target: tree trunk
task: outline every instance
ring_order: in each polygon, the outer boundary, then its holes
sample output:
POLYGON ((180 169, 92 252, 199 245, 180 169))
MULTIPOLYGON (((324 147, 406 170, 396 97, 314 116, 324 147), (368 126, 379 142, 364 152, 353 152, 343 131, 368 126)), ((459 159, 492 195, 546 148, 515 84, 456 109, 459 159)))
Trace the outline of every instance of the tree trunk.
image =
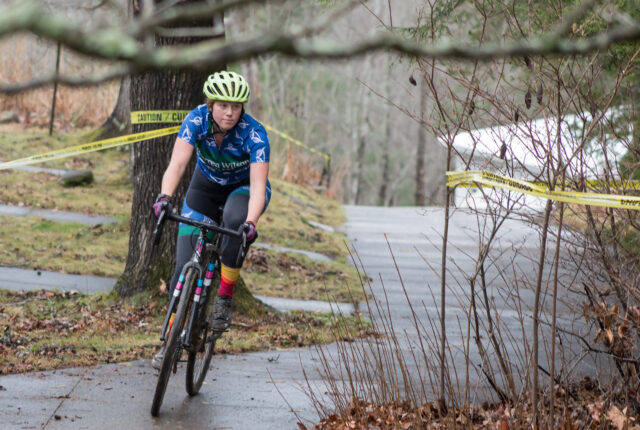
POLYGON ((430 161, 429 165, 429 169, 425 171, 424 204, 429 205, 440 205, 446 195, 446 155, 445 150, 435 135, 428 130, 425 134, 425 151, 428 155, 430 161))
MULTIPOLYGON (((256 58, 251 58, 242 64, 242 74, 249 84, 251 92, 251 96, 247 108, 255 118, 261 121, 263 118, 263 106, 261 86, 260 85, 258 71, 258 63, 256 58)), ((237 10, 234 21, 236 21, 239 33, 243 34, 247 32, 247 27, 251 25, 248 21, 255 21, 254 14, 254 10, 251 8, 237 10)))
POLYGON ((378 204, 385 207, 388 203, 387 197, 390 177, 390 167, 388 139, 386 139, 384 150, 382 158, 382 165, 381 184, 379 190, 378 200, 378 204))
POLYGON ((425 183, 424 160, 427 142, 426 141, 425 123, 426 99, 426 89, 423 83, 420 87, 420 109, 421 115, 417 138, 417 151, 416 160, 415 183, 415 206, 424 206, 425 200, 425 183))
POLYGON ((94 135, 91 136, 91 140, 98 140, 105 139, 127 134, 131 133, 130 114, 131 110, 130 101, 130 89, 131 79, 128 75, 122 78, 116 104, 109 118, 96 130, 94 135))
MULTIPOLYGON (((128 296, 156 286, 163 280, 168 281, 175 263, 175 241, 177 233, 177 223, 166 222, 161 242, 155 249, 152 245, 152 234, 155 223, 151 208, 156 196, 160 191, 161 179, 170 159, 176 135, 141 142, 132 145, 133 191, 129 247, 125 270, 114 287, 121 296, 128 296)), ((190 110, 203 102, 202 85, 209 73, 214 71, 176 72, 171 70, 144 74, 132 79, 130 95, 132 110, 190 110)), ((174 206, 179 210, 195 164, 193 159, 173 197, 174 206)), ((195 43, 203 38, 168 38, 156 36, 155 40, 156 46, 195 43)), ((206 23, 199 22, 177 23, 181 27, 201 27, 205 25, 210 26, 214 23, 210 20, 206 23)), ((141 124, 134 126, 133 133, 158 128, 155 124, 141 124)), ((132 0, 135 14, 137 1, 132 0)))
MULTIPOLYGON (((391 200, 387 197, 390 191, 390 163, 391 141, 392 137, 391 132, 391 126, 390 121, 393 116, 391 104, 387 104, 386 108, 387 114, 385 118, 382 163, 381 184, 379 189, 378 200, 378 204, 382 206, 387 206, 391 200)), ((387 97, 391 100, 391 77, 389 74, 386 79, 385 92, 387 97)), ((388 64, 386 68, 390 69, 390 64, 388 64)))
POLYGON ((366 146, 366 139, 364 136, 360 136, 358 145, 357 150, 357 155, 355 161, 353 181, 352 186, 352 194, 353 204, 359 205, 362 188, 362 171, 364 159, 365 150, 366 146))
POLYGON ((253 116, 261 121, 263 120, 263 104, 261 87, 259 81, 257 62, 256 58, 251 58, 243 68, 243 74, 249 83, 251 92, 251 100, 249 106, 251 112, 253 116))

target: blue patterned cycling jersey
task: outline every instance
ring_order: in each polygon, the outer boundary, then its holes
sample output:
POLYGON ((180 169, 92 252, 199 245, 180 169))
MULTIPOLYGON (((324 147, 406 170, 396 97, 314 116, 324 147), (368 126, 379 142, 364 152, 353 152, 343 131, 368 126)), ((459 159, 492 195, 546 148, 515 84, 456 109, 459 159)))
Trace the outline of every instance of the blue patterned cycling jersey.
POLYGON ((267 134, 263 126, 248 114, 244 113, 237 124, 225 134, 220 148, 217 147, 211 128, 211 117, 207 106, 204 104, 199 106, 189 113, 183 121, 178 137, 184 140, 195 147, 197 154, 197 166, 208 179, 220 185, 228 185, 238 183, 249 179, 250 171, 250 163, 256 163, 269 162, 270 148, 267 134))

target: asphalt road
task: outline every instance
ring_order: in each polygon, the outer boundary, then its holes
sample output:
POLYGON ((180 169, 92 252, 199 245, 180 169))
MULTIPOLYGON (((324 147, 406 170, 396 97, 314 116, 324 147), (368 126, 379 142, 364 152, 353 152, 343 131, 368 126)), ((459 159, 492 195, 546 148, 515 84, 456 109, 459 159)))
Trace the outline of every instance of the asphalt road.
MULTIPOLYGON (((405 366, 414 380, 423 381, 421 390, 411 392, 414 398, 429 397, 438 389, 428 381, 436 380, 438 339, 440 292, 440 269, 443 223, 443 209, 389 208, 346 206, 348 221, 345 227, 356 255, 371 281, 367 286, 375 298, 370 304, 375 311, 370 315, 381 329, 392 325, 397 337, 396 347, 405 361, 401 367, 390 358, 384 372, 366 369, 356 351, 384 347, 384 339, 366 343, 350 342, 325 346, 323 355, 336 379, 328 386, 318 370, 323 362, 315 348, 309 348, 215 357, 201 394, 190 399, 184 389, 184 369, 170 380, 160 417, 152 418, 149 412, 156 374, 145 362, 137 362, 0 377, 0 423, 2 428, 91 429, 136 428, 177 429, 296 429, 298 421, 308 426, 318 421, 318 412, 308 395, 310 385, 319 403, 328 408, 332 405, 328 397, 345 382, 354 382, 356 388, 384 391, 385 381, 398 376, 397 371, 405 366), (350 381, 347 369, 355 370, 350 381)), ((525 220, 509 220, 503 226, 492 252, 491 264, 487 266, 488 294, 494 320, 499 324, 504 341, 503 352, 515 374, 520 375, 528 356, 531 328, 529 309, 533 302, 531 290, 524 284, 534 279, 536 254, 539 242, 537 230, 525 220)), ((465 350, 469 344, 469 379, 475 399, 492 395, 479 375, 483 366, 496 366, 495 355, 489 347, 490 363, 483 362, 475 342, 466 334, 470 274, 474 273, 482 220, 464 210, 453 213, 450 229, 445 313, 449 364, 455 367, 451 372, 451 387, 459 387, 466 378, 465 350)), ((569 295, 560 312, 562 327, 578 330, 569 306, 578 299, 569 295)), ((570 283, 571 267, 565 266, 560 274, 570 283)), ((479 323, 486 326, 488 318, 479 314, 479 323)), ((578 366, 590 371, 591 364, 580 362, 578 366)), ((549 310, 549 300, 544 300, 543 308, 549 310)), ((565 354, 567 366, 572 358, 565 354)))

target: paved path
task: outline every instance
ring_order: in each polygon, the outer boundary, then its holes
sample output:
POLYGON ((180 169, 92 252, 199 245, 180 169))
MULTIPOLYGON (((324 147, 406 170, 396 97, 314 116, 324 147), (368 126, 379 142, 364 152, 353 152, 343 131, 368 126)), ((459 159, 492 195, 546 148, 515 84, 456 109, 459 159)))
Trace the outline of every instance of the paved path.
MULTIPOLYGON (((32 290, 41 289, 67 291, 77 291, 84 294, 92 294, 111 291, 115 285, 117 278, 109 278, 86 275, 65 274, 55 272, 6 267, 0 267, 0 288, 17 291, 22 290, 32 290)), ((314 312, 318 311, 330 313, 333 309, 346 314, 354 313, 353 305, 349 303, 340 303, 334 304, 313 300, 290 299, 277 297, 255 296, 262 302, 276 309, 284 312, 295 310, 314 312)))
MULTIPOLYGON (((318 421, 317 411, 301 389, 307 379, 320 395, 331 390, 325 387, 316 369, 320 362, 313 347, 283 351, 273 351, 235 356, 215 356, 202 394, 190 399, 184 391, 183 371, 171 379, 159 419, 152 419, 148 413, 155 381, 154 374, 145 362, 99 366, 91 369, 77 369, 0 377, 0 421, 4 428, 93 429, 112 428, 275 429, 295 429, 300 418, 306 425, 318 421)), ((443 222, 442 209, 386 208, 346 206, 348 218, 346 230, 371 280, 371 291, 389 312, 404 356, 418 351, 419 337, 407 301, 407 296, 416 310, 416 320, 428 328, 430 319, 436 319, 439 287, 440 238, 443 222)), ((531 293, 525 289, 507 288, 514 276, 521 280, 534 274, 532 260, 538 243, 536 231, 526 222, 513 220, 507 223, 499 238, 494 263, 488 270, 495 310, 506 330, 514 367, 523 344, 521 333, 527 333, 530 323, 526 319, 521 327, 510 304, 516 291, 525 303, 530 303, 531 293), (504 279, 497 277, 498 269, 504 269, 504 279), (516 255, 515 248, 520 248, 525 253, 516 255)), ((448 340, 451 347, 451 360, 457 367, 464 363, 460 350, 464 345, 464 311, 468 302, 464 296, 469 288, 464 275, 474 269, 472 257, 477 249, 476 216, 460 211, 453 216, 450 234, 450 255, 446 315, 448 340)), ((331 361, 337 359, 339 345, 333 344, 324 349, 331 361)), ((423 376, 426 367, 417 354, 419 365, 411 367, 411 374, 423 376)), ((471 358, 474 365, 482 364, 472 342, 471 358)), ((482 391, 482 381, 472 376, 476 390, 482 391)), ((337 360, 331 367, 338 373, 341 365, 337 360)), ((567 318, 563 321, 567 328, 572 322, 567 318)), ((459 366, 459 376, 465 375, 459 366)), ((425 396, 432 389, 427 386, 425 396)))
MULTIPOLYGON (((362 267, 372 280, 369 288, 378 301, 381 312, 374 311, 372 316, 381 324, 393 326, 409 375, 416 379, 439 381, 439 363, 440 337, 432 334, 440 329, 441 254, 445 212, 440 208, 394 208, 347 206, 347 231, 362 267)), ((518 386, 527 374, 532 338, 532 311, 534 300, 533 292, 540 240, 537 228, 526 220, 513 218, 505 221, 496 237, 485 272, 488 285, 487 291, 494 327, 499 326, 500 331, 493 332, 504 341, 503 354, 518 386)), ((467 344, 467 316, 470 300, 469 280, 475 271, 475 258, 478 253, 479 233, 488 219, 478 217, 467 210, 460 209, 452 212, 449 227, 445 323, 447 340, 447 361, 450 366, 450 384, 454 392, 464 385, 467 346, 470 365, 469 376, 472 398, 492 397, 494 393, 480 375, 483 365, 498 371, 497 355, 489 343, 488 318, 480 306, 478 320, 482 327, 481 338, 489 359, 483 362, 473 336, 467 344)), ((573 266, 567 263, 559 271, 561 285, 558 306, 558 328, 586 333, 581 314, 583 298, 562 288, 575 282, 573 266), (575 305, 578 309, 577 314, 570 309, 575 305)), ((566 342, 563 358, 566 368, 573 366, 575 371, 594 373, 594 367, 603 364, 585 360, 581 348, 566 342)), ((548 338, 551 309, 549 263, 543 277, 542 320, 541 333, 548 338)), ((550 361, 541 341, 539 353, 541 366, 548 370, 550 361)), ((438 391, 437 387, 429 387, 417 397, 431 397, 438 391)), ((548 255, 553 256, 555 242, 548 243, 548 255)), ((560 369, 562 364, 558 359, 556 369, 560 369)), ((476 300, 481 300, 483 296, 478 294, 476 300)), ((563 255, 571 250, 563 249, 563 255)))
POLYGON ((83 224, 93 226, 111 223, 117 221, 117 219, 110 217, 95 215, 88 215, 71 212, 49 210, 43 209, 36 209, 23 206, 7 205, 0 205, 0 215, 9 216, 25 216, 41 218, 51 221, 83 224))

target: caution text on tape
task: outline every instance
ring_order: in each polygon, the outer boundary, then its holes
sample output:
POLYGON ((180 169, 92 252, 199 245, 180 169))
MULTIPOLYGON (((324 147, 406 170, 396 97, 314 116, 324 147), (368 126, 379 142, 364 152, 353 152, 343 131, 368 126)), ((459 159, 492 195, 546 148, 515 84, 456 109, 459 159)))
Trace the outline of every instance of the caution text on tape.
POLYGON ((186 110, 178 110, 174 111, 170 110, 160 110, 156 111, 137 111, 131 112, 131 124, 169 123, 181 123, 190 111, 186 110))

